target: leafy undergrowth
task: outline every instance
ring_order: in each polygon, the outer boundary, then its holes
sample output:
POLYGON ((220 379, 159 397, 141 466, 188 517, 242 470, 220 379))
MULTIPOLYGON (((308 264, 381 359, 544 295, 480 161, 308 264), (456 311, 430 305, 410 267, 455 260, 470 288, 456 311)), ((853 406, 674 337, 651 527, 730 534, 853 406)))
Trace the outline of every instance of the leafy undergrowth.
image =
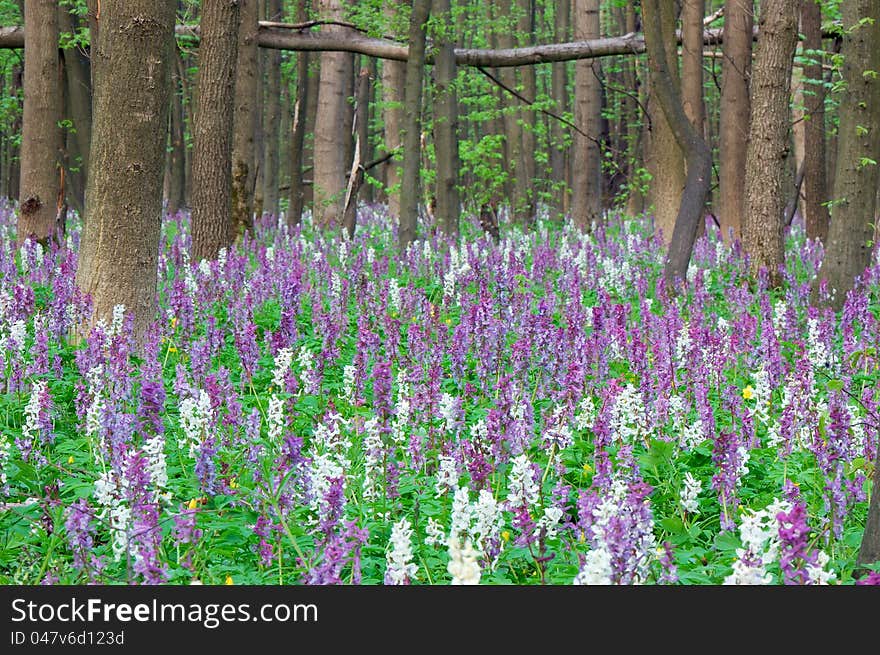
POLYGON ((78 230, 73 227, 64 246, 46 252, 36 243, 15 249, 13 209, 0 215, 0 472, 0 580, 5 583, 411 584, 850 584, 864 526, 878 434, 878 268, 873 269, 839 314, 809 306, 810 283, 822 254, 795 225, 788 237, 785 287, 772 293, 751 276, 741 253, 722 244, 712 229, 698 242, 687 282, 672 296, 659 283, 662 256, 643 219, 613 219, 587 236, 544 220, 528 235, 508 228, 497 244, 468 224, 457 247, 432 236, 398 259, 393 225, 380 208, 363 208, 355 241, 262 223, 253 235, 212 262, 190 262, 187 216, 165 218, 159 266, 159 312, 143 349, 135 352, 122 306, 76 347, 67 337, 89 309, 75 285, 78 230))

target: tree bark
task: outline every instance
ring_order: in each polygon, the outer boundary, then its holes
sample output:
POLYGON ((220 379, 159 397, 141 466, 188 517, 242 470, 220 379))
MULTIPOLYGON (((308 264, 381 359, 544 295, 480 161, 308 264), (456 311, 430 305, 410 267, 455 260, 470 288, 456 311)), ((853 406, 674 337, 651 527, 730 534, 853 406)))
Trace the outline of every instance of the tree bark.
POLYGON ((441 24, 435 65, 434 132, 436 163, 436 214, 441 229, 447 237, 457 238, 459 234, 460 204, 458 173, 460 167, 458 133, 458 102, 455 84, 457 69, 454 56, 454 47, 455 29, 452 20, 450 0, 434 0, 433 6, 435 17, 441 24))
POLYGON ((877 76, 880 66, 880 0, 853 0, 842 5, 842 26, 845 34, 841 50, 844 61, 842 75, 845 88, 840 99, 838 145, 828 240, 818 279, 826 279, 831 296, 829 305, 837 311, 843 306, 848 292, 870 264, 873 251, 874 225, 877 221, 877 190, 880 179, 880 80, 877 76))
POLYGON ((673 288, 677 281, 685 279, 699 223, 704 217, 706 199, 711 181, 711 151, 703 138, 695 129, 685 114, 679 89, 672 81, 669 61, 663 39, 663 19, 661 1, 665 4, 665 11, 672 12, 672 0, 643 0, 642 7, 646 41, 648 48, 648 64, 655 83, 656 98, 680 148, 684 151, 687 159, 687 177, 678 213, 675 219, 663 274, 668 287, 673 288))
MULTIPOLYGON (((520 152, 517 164, 517 182, 518 212, 525 224, 532 224, 536 217, 535 183, 536 179, 536 114, 531 105, 523 104, 520 110, 520 152)), ((518 12, 517 31, 520 48, 533 45, 535 28, 535 0, 517 0, 518 12)), ((537 78, 535 66, 517 67, 517 76, 524 97, 533 102, 537 100, 537 78)))
MULTIPOLYGON (((677 216, 681 207, 683 190, 686 184, 684 154, 670 124, 670 117, 662 108, 659 98, 664 91, 659 88, 660 82, 657 78, 655 67, 651 66, 648 77, 648 97, 647 108, 649 123, 645 144, 646 152, 646 167, 651 176, 647 202, 653 213, 655 234, 661 235, 665 248, 670 245, 677 216)), ((664 0, 654 4, 660 12, 657 17, 662 31, 659 42, 663 44, 669 77, 662 82, 672 85, 675 95, 681 99, 681 86, 677 63, 678 56, 675 41, 675 14, 673 4, 664 0)), ((643 11, 643 21, 648 23, 643 11)))
MULTIPOLYGON (((566 129, 561 121, 552 121, 550 131, 550 149, 549 160, 553 189, 553 205, 558 219, 563 218, 567 210, 570 193, 566 183, 566 165, 569 148, 566 144, 566 129)), ((552 67, 551 89, 556 113, 561 116, 568 110, 567 67, 566 63, 554 63, 552 67)), ((569 39, 571 0, 561 0, 555 3, 554 31, 557 42, 569 39)))
POLYGON ((803 0, 801 7, 802 31, 805 37, 803 45, 807 58, 816 62, 803 66, 805 123, 804 134, 804 215, 807 237, 824 243, 827 238, 830 217, 826 203, 828 199, 828 189, 826 173, 825 89, 824 85, 823 56, 818 52, 822 50, 821 8, 816 0, 803 0))
MULTIPOLYGON (((267 55, 267 71, 265 87, 266 96, 264 108, 265 114, 265 127, 264 140, 265 146, 263 163, 263 211, 277 218, 279 211, 279 185, 281 105, 281 60, 280 51, 274 50, 267 55)), ((282 0, 267 0, 267 19, 271 21, 281 21, 282 0)))
MULTIPOLYGON (((296 93, 291 124, 290 147, 290 172, 289 203, 287 217, 287 225, 291 227, 300 225, 305 202, 305 191, 303 181, 303 173, 305 157, 306 113, 309 95, 309 61, 310 57, 308 52, 299 52, 297 56, 296 73, 296 93)), ((301 0, 298 4, 296 19, 298 23, 307 21, 310 2, 306 0, 301 0)))
POLYGON ((198 91, 199 99, 193 128, 192 261, 209 260, 216 258, 218 251, 231 245, 233 237, 231 213, 231 186, 233 123, 235 96, 237 45, 239 28, 239 7, 236 0, 219 0, 204 4, 201 20, 203 40, 199 50, 198 73, 198 91))
POLYGON ((237 41, 237 52, 234 114, 233 119, 232 190, 231 204, 233 237, 237 238, 253 229, 253 193, 255 174, 254 167, 255 149, 254 140, 256 117, 254 100, 260 88, 257 75, 258 68, 257 63, 258 52, 257 37, 259 12, 258 0, 241 0, 239 9, 240 19, 237 41))
POLYGON ((404 98, 405 127, 403 137, 403 167, 401 183, 401 209, 398 234, 400 254, 405 253, 409 245, 416 239, 417 233, 420 181, 421 153, 421 126, 422 88, 425 63, 426 27, 431 7, 431 0, 414 0, 411 15, 409 35, 410 56, 407 62, 404 98))
MULTIPOLYGON (((167 133, 169 82, 173 45, 176 3, 171 0, 127 0, 119 3, 102 3, 98 40, 92 44, 94 91, 91 167, 86 193, 86 214, 77 277, 78 288, 91 297, 93 308, 91 322, 100 319, 110 322, 114 306, 123 304, 127 315, 134 315, 132 339, 139 349, 143 346, 148 328, 156 319, 157 297, 157 271, 162 205, 162 176, 167 133)), ((86 336, 88 325, 80 326, 79 336, 86 336)))
POLYGON ((28 49, 24 61, 24 93, 21 144, 20 193, 21 200, 17 234, 19 245, 29 238, 45 243, 63 226, 58 224, 61 191, 59 166, 62 141, 62 135, 58 124, 61 118, 62 97, 60 79, 60 66, 58 42, 58 20, 56 3, 49 0, 30 0, 24 7, 24 20, 27 37, 35 46, 28 49))
POLYGON ((359 74, 356 90, 356 100, 354 122, 356 137, 353 158, 344 205, 343 220, 343 225, 349 240, 354 238, 357 221, 358 196, 364 180, 367 144, 369 140, 369 112, 370 90, 371 83, 369 71, 365 66, 359 74))
MULTIPOLYGON (((601 86, 597 61, 580 61, 575 64, 575 122, 584 134, 573 132, 572 220, 583 231, 589 231, 592 225, 600 221, 602 214, 602 186, 601 155, 599 143, 601 112, 601 86)), ((581 40, 598 39, 600 26, 598 0, 575 0, 573 4, 574 20, 574 38, 581 40)))
POLYGON ((728 241, 740 239, 745 208, 745 186, 746 154, 750 116, 750 101, 749 90, 752 62, 753 14, 751 0, 726 0, 724 7, 724 32, 720 105, 719 146, 719 188, 717 214, 723 238, 728 241))
POLYGON ((695 129, 706 138, 706 114, 703 84, 703 22, 705 14, 705 0, 682 0, 682 95, 685 112, 695 129))
MULTIPOLYGON (((405 60, 383 60, 381 76, 383 104, 384 148, 386 153, 398 152, 402 146, 402 121, 403 91, 405 86, 406 68, 405 60)), ((401 157, 399 153, 384 164, 389 214, 393 217, 400 217, 400 167, 401 157)), ((399 9, 399 1, 385 2, 385 9, 388 19, 392 21, 399 9)))
MULTIPOLYGON (((67 182, 67 198, 82 216, 84 205, 84 194, 88 171, 92 116, 91 111, 92 96, 89 58, 78 48, 69 48, 61 51, 65 87, 65 117, 71 121, 72 131, 68 131, 66 149, 68 171, 74 179, 67 182)), ((58 6, 59 30, 63 32, 72 33, 76 26, 69 7, 58 6)))
MULTIPOLYGON (((183 104, 183 82, 180 76, 177 66, 172 66, 172 89, 170 101, 170 127, 169 180, 167 198, 167 210, 171 215, 176 213, 186 206, 186 157, 185 122, 183 104)), ((179 51, 175 57, 180 56, 179 51)))
POLYGON ((743 246, 750 257, 751 268, 755 272, 766 267, 771 287, 778 287, 782 280, 780 268, 784 261, 783 218, 786 196, 783 181, 783 172, 789 149, 789 111, 790 87, 794 54, 797 43, 797 0, 762 0, 760 13, 759 38, 756 51, 750 91, 751 118, 746 159, 745 189, 746 193, 745 211, 742 229, 743 246))

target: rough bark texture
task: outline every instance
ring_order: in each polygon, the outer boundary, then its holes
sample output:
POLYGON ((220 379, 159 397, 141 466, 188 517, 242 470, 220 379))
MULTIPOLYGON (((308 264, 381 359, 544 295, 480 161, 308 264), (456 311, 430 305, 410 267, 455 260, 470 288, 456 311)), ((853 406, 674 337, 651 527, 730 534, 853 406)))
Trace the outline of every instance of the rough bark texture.
MULTIPOLYGON (((265 89, 264 121, 265 119, 263 171, 263 212, 277 217, 279 210, 280 135, 281 117, 281 60, 280 51, 271 50, 266 57, 267 65, 265 89)), ((280 21, 282 11, 281 0, 267 0, 267 19, 271 21, 280 21)))
POLYGON ((239 20, 239 8, 236 0, 218 0, 206 3, 201 13, 202 43, 199 49, 198 74, 198 102, 193 129, 192 212, 192 261, 197 262, 203 259, 214 259, 220 249, 228 247, 233 239, 231 212, 231 171, 237 47, 239 20))
POLYGON ((783 171, 789 151, 790 135, 789 95, 794 54, 797 42, 797 0, 764 0, 761 5, 759 31, 750 89, 751 120, 747 150, 745 182, 746 200, 742 231, 743 245, 750 258, 752 270, 756 272, 765 266, 772 288, 781 284, 780 266, 784 261, 783 217, 786 200, 783 171))
POLYGON ((831 222, 823 260, 818 278, 827 280, 828 290, 833 292, 830 304, 834 309, 840 309, 855 281, 870 263, 873 250, 874 225, 877 221, 877 190, 880 179, 880 80, 877 76, 880 65, 880 0, 853 0, 842 5, 843 28, 846 32, 841 50, 844 60, 842 75, 845 86, 839 108, 838 149, 832 196, 831 222), (873 23, 858 24, 864 18, 872 19, 873 23))
MULTIPOLYGON (((297 54, 296 75, 296 92, 291 123, 290 146, 290 171, 289 202, 286 220, 288 225, 292 227, 300 224, 305 203, 305 191, 303 181, 303 173, 305 157, 306 111, 309 95, 309 63, 310 55, 306 52, 301 52, 297 54)), ((307 21, 310 2, 303 0, 298 5, 296 20, 301 23, 307 21)))
POLYGON ((673 13, 672 0, 644 0, 642 6, 646 42, 648 47, 648 62, 658 102, 677 143, 687 158, 687 175, 679 207, 674 222, 664 270, 664 276, 668 287, 672 290, 678 281, 685 278, 699 225, 703 217, 711 180, 711 151, 703 138, 692 125, 684 111, 678 86, 673 83, 670 61, 675 62, 667 54, 663 39, 665 12, 673 13))
POLYGON ((436 161, 436 208, 435 215, 438 220, 440 228, 447 236, 457 238, 459 233, 460 207, 460 197, 458 185, 459 158, 458 125, 458 102, 454 84, 457 69, 454 56, 454 40, 455 29, 451 19, 451 0, 434 0, 433 9, 435 17, 442 24, 435 65, 434 134, 436 161))
MULTIPOLYGON (((660 86, 652 67, 648 76, 648 95, 647 106, 649 125, 645 141, 645 163, 651 178, 647 201, 653 212, 655 233, 662 234, 663 242, 667 248, 671 241, 674 227, 681 203, 683 190, 686 182, 685 173, 684 155, 670 125, 667 114, 662 110, 659 97, 664 91, 660 86)), ((665 58, 668 63, 669 79, 667 83, 672 85, 676 95, 680 98, 680 81, 677 63, 677 50, 675 42, 675 14, 673 4, 665 1, 658 3, 659 17, 662 31, 661 40, 665 50, 665 58)))
POLYGON ((401 208, 398 235, 400 253, 404 253, 410 244, 416 239, 420 191, 422 90, 426 41, 426 25, 431 7, 431 0, 414 0, 410 23, 409 37, 410 57, 407 63, 404 99, 405 127, 403 137, 403 167, 401 183, 401 208))
POLYGON ((740 239, 744 215, 746 158, 750 113, 749 85, 752 63, 753 17, 751 0, 726 0, 724 7, 724 30, 719 135, 719 187, 717 213, 723 239, 740 239))
MULTIPOLYGON (((341 217, 348 167, 345 155, 351 134, 343 131, 345 121, 344 114, 352 109, 347 103, 346 90, 352 71, 353 62, 351 53, 333 52, 321 52, 321 76, 318 94, 318 107, 315 129, 314 174, 313 183, 315 223, 325 228, 338 222, 341 217)), ((320 18, 339 21, 344 20, 341 0, 320 0, 320 18)), ((333 24, 321 28, 331 33, 344 29, 333 24)))
POLYGON ((826 176, 826 155, 825 100, 824 75, 822 66, 824 57, 816 51, 822 50, 821 9, 817 0, 803 0, 801 7, 802 31, 805 37, 803 47, 807 53, 807 57, 815 62, 803 67, 805 124, 804 129, 804 219, 808 238, 821 240, 824 244, 827 238, 830 217, 826 203, 828 199, 828 188, 826 176))
POLYGON ((682 0, 682 94, 684 110, 695 129, 705 137, 705 127, 706 115, 703 85, 703 22, 705 11, 705 0, 682 0))
POLYGON ((94 91, 91 169, 86 192, 86 214, 77 277, 78 287, 92 298, 93 307, 92 320, 103 319, 110 323, 114 305, 124 305, 127 315, 133 314, 133 340, 141 348, 147 331, 156 318, 157 267, 162 206, 162 176, 167 133, 169 81, 173 42, 176 3, 172 0, 127 0, 119 3, 102 3, 98 41, 92 44, 94 91))
MULTIPOLYGON (((601 115, 601 86, 597 61, 583 61, 575 63, 575 122, 585 135, 573 131, 573 141, 572 220, 582 230, 587 231, 600 220, 602 213, 602 189, 601 156, 599 142, 601 115)), ((574 38, 583 40, 599 38, 599 0, 575 0, 573 4, 574 20, 574 38)))
POLYGON ((21 204, 17 230, 17 237, 19 244, 30 238, 45 242, 52 237, 60 226, 57 221, 59 204, 61 131, 58 125, 61 115, 62 100, 58 46, 58 23, 56 2, 48 0, 31 0, 25 3, 24 18, 27 39, 36 46, 27 49, 24 65, 24 91, 21 148, 20 189, 21 204))
POLYGON ((259 89, 257 74, 258 48, 256 38, 259 14, 257 0, 240 0, 240 20, 237 44, 237 51, 232 165, 232 228, 235 238, 253 229, 254 147, 254 137, 256 117, 254 101, 259 89))
MULTIPOLYGON (((185 122, 183 104, 183 89, 182 80, 175 65, 172 69, 172 88, 170 102, 170 131, 169 135, 170 145, 167 199, 167 212, 174 214, 186 206, 186 159, 185 122)), ((179 51, 175 56, 180 57, 179 51)))
MULTIPOLYGON (((566 170, 568 148, 565 144, 567 129, 561 121, 552 121, 550 127, 550 139, 551 147, 549 155, 549 161, 552 181, 556 183, 565 182, 567 177, 566 170)), ((567 77, 567 65, 563 63, 552 64, 551 83, 552 95, 555 107, 554 112, 562 116, 568 109, 567 77)), ((554 31, 556 40, 560 42, 566 41, 569 37, 571 5, 571 0, 561 0, 555 3, 554 31)), ((553 193, 553 205, 557 213, 557 218, 562 218, 568 209, 570 193, 567 188, 557 188, 553 193)))

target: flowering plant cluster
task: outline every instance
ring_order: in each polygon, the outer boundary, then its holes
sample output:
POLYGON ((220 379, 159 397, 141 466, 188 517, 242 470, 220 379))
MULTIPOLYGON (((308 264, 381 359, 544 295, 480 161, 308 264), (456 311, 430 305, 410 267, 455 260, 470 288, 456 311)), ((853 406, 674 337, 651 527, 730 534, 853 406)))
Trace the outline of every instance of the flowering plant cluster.
POLYGON ((15 244, 15 211, 0 207, 0 449, 0 580, 5 583, 252 584, 846 584, 877 582, 878 574, 856 575, 878 442, 880 265, 869 269, 838 314, 810 303, 810 287, 823 254, 795 222, 788 235, 784 288, 768 291, 764 277, 752 278, 743 253, 724 244, 710 226, 698 242, 688 276, 674 293, 661 283, 663 254, 646 220, 613 218, 589 234, 542 218, 530 232, 507 228, 496 242, 467 222, 457 243, 432 235, 398 256, 394 223, 380 208, 362 207, 354 240, 267 219, 214 261, 191 262, 188 216, 166 216, 159 260, 159 311, 144 343, 133 343, 130 313, 122 306, 81 335, 92 307, 75 285, 79 233, 75 225, 62 245, 15 244))

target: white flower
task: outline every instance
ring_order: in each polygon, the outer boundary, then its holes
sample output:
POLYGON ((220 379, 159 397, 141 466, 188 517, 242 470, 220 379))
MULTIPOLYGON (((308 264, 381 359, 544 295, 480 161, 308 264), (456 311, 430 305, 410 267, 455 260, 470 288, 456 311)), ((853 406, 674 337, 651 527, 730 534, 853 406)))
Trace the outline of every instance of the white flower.
POLYGON ((535 504, 538 500, 539 490, 531 462, 526 454, 521 454, 514 459, 509 481, 507 502, 510 507, 517 508, 525 505, 530 506, 535 504))
POLYGON ((425 544, 433 546, 440 546, 446 542, 446 535, 443 526, 438 521, 433 518, 429 518, 426 528, 426 533, 425 544))
POLYGON ((189 396, 180 402, 180 422, 184 435, 177 440, 179 448, 188 448, 189 456, 193 457, 197 448, 201 443, 203 435, 208 426, 211 419, 211 414, 210 398, 204 390, 199 390, 198 400, 189 396))
POLYGON ((538 520, 537 525, 538 530, 544 529, 544 534, 546 539, 553 539, 557 534, 557 529, 560 521, 563 515, 563 511, 559 507, 552 506, 544 509, 544 515, 538 520))
POLYGON ((809 580, 809 584, 816 585, 825 585, 829 584, 836 579, 835 572, 824 570, 830 560, 829 556, 823 551, 818 551, 817 556, 817 563, 807 565, 807 569, 809 580))
POLYGON ((605 547, 592 549, 586 554, 584 563, 573 582, 574 585, 608 585, 612 584, 612 579, 611 554, 605 547))
POLYGON ((350 402, 354 402, 354 387, 356 379, 357 371, 356 367, 352 364, 350 365, 345 365, 343 371, 343 379, 342 383, 343 389, 342 397, 350 402))
POLYGON ((451 585, 474 585, 479 584, 481 573, 477 558, 479 553, 474 550, 469 540, 465 540, 464 547, 456 536, 451 536, 448 543, 450 560, 447 566, 447 570, 452 576, 451 585))
POLYGON ((285 377, 292 364, 293 352, 291 348, 286 347, 279 350, 274 359, 275 365, 273 373, 273 386, 278 389, 283 391, 285 387, 285 377))
POLYGON ((267 413, 268 433, 269 440, 275 443, 280 442, 284 426, 284 408, 283 401, 278 395, 274 394, 269 398, 267 413))
POLYGON ((687 512, 694 514, 699 513, 699 507, 698 496, 702 489, 702 481, 696 478, 689 472, 685 472, 684 485, 680 492, 680 500, 682 508, 687 512))
POLYGON ((394 585, 408 584, 416 575, 418 568, 412 563, 413 557, 411 538, 413 533, 410 521, 404 518, 393 525, 389 543, 390 549, 386 555, 386 561, 385 584, 394 585))
POLYGON ((154 487, 154 500, 170 497, 168 494, 163 494, 168 482, 165 452, 164 453, 165 439, 163 435, 155 435, 145 441, 143 451, 148 461, 147 469, 152 483, 154 487))
POLYGON ((454 496, 451 517, 450 536, 456 536, 469 533, 472 512, 470 503, 469 492, 468 486, 456 488, 454 496))
POLYGON ((445 455, 440 455, 438 459, 438 469, 436 475, 435 491, 438 498, 444 494, 447 489, 451 489, 457 487, 459 475, 456 462, 453 457, 445 455))

